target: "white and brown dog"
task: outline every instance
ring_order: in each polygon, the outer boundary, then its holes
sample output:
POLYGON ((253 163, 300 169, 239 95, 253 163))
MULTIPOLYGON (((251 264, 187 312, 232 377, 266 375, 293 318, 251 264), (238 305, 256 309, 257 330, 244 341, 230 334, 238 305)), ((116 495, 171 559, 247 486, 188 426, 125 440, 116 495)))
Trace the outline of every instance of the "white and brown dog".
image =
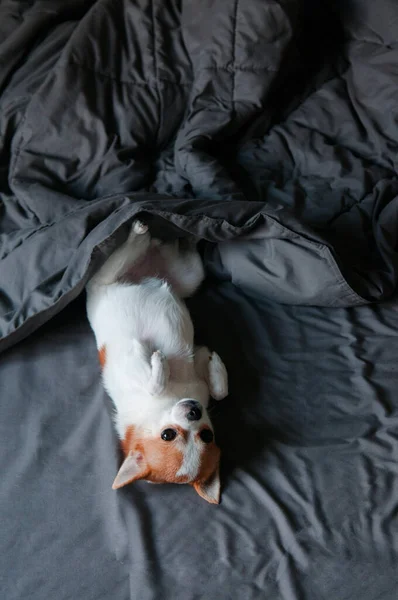
POLYGON ((87 285, 87 314, 96 339, 105 387, 116 407, 115 424, 120 437, 125 458, 113 484, 114 490, 131 482, 142 479, 155 483, 188 483, 194 486, 199 495, 211 503, 218 503, 220 495, 219 462, 220 452, 215 443, 213 430, 207 410, 210 396, 219 401, 228 394, 227 372, 219 356, 206 348, 194 346, 194 328, 184 299, 194 293, 204 279, 204 267, 193 242, 179 241, 166 244, 151 238, 148 227, 139 221, 134 221, 127 241, 113 253, 87 285))

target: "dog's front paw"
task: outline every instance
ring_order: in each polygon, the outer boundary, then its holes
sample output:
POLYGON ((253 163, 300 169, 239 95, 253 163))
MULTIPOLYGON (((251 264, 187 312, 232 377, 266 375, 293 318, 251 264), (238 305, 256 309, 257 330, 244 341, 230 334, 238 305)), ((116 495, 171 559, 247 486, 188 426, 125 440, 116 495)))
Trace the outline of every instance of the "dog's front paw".
POLYGON ((164 391, 168 381, 170 373, 169 365, 166 357, 160 350, 153 352, 151 359, 151 375, 149 383, 149 390, 152 395, 160 394, 164 391))
POLYGON ((167 360, 165 355, 164 354, 164 353, 159 350, 153 352, 151 358, 151 362, 152 366, 164 364, 166 361, 167 360))
POLYGON ((216 352, 212 352, 209 358, 209 384, 211 396, 216 400, 223 400, 228 394, 228 377, 226 368, 220 357, 216 352))
POLYGON ((145 234, 148 230, 148 226, 138 219, 134 221, 132 225, 132 232, 133 232, 138 235, 140 235, 145 234))

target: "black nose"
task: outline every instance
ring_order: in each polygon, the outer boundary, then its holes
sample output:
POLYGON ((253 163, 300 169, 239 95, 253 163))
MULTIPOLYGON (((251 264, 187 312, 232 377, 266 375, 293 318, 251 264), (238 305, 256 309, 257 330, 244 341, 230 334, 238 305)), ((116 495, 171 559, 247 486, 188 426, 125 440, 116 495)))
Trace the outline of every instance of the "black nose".
POLYGON ((190 421, 195 421, 199 420, 202 416, 202 411, 200 405, 197 401, 193 400, 188 400, 183 402, 183 403, 189 410, 186 414, 186 418, 190 421))
POLYGON ((202 415, 202 413, 201 409, 197 406, 193 406, 189 411, 186 416, 189 421, 196 421, 200 419, 202 415))

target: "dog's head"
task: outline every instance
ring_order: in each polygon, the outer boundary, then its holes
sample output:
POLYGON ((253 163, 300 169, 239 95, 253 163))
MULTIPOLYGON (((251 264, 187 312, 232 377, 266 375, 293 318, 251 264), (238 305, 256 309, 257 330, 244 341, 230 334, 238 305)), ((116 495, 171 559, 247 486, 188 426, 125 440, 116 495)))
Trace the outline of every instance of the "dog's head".
POLYGON ((220 491, 219 469, 220 451, 215 442, 213 429, 206 410, 198 401, 189 398, 178 401, 171 409, 162 411, 150 427, 129 426, 122 442, 125 459, 113 483, 113 488, 118 489, 129 483, 142 479, 155 483, 190 483, 200 496, 211 503, 219 503, 220 491))

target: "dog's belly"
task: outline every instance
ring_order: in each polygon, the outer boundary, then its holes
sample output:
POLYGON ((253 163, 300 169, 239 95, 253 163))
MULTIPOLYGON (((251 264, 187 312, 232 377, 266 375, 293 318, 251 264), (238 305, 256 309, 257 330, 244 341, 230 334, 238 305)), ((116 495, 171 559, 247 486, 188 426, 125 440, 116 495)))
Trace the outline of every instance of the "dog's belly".
POLYGON ((174 288, 178 287, 178 282, 172 278, 167 268, 167 264, 157 247, 151 247, 142 258, 138 259, 136 263, 129 268, 123 275, 122 280, 130 283, 137 284, 148 278, 155 278, 165 280, 174 288))

